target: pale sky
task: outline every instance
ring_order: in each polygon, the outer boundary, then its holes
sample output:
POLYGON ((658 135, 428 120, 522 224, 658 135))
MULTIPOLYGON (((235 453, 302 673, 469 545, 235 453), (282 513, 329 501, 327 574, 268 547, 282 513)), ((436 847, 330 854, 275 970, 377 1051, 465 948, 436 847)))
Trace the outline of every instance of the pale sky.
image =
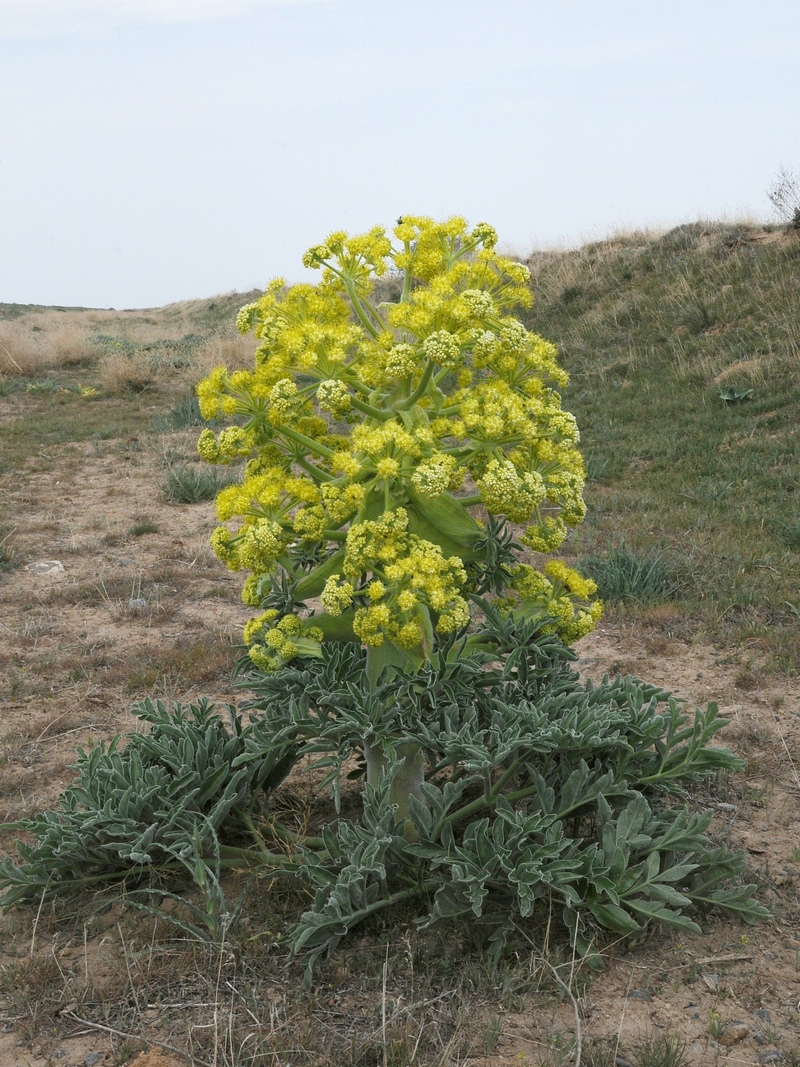
POLYGON ((336 0, 0 0, 0 301, 123 308, 142 307, 262 286, 275 275, 302 280, 302 253, 337 228, 360 232, 404 214, 461 215, 496 226, 505 249, 525 254, 533 248, 600 238, 620 228, 664 227, 708 217, 774 219, 767 194, 781 167, 800 170, 800 2, 794 0, 336 0))

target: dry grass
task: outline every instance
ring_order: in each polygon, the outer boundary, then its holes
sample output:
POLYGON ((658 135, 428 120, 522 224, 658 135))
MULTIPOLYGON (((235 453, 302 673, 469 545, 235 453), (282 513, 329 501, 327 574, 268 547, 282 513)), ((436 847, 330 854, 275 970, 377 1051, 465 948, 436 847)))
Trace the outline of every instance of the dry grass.
POLYGON ((252 359, 253 341, 236 333, 229 310, 244 302, 245 296, 232 295, 222 301, 194 301, 146 312, 43 308, 0 305, 0 378, 42 378, 60 371, 113 395, 146 391, 168 381, 194 382, 215 365, 244 366, 252 359))

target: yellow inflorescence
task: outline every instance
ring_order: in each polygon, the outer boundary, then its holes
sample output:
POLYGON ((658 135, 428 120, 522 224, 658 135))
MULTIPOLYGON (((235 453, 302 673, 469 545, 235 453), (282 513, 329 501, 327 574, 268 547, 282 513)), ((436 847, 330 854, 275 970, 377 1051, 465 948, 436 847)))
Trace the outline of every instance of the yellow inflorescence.
MULTIPOLYGON (((528 268, 496 253, 497 233, 484 223, 471 230, 460 216, 439 222, 420 216, 405 216, 390 235, 379 227, 356 237, 337 231, 306 253, 304 263, 323 272, 320 284, 287 286, 283 278, 274 279, 260 299, 240 310, 237 327, 256 334, 259 344, 252 370, 215 369, 196 388, 203 417, 233 423, 217 433, 204 429, 197 446, 202 458, 218 464, 247 460, 241 482, 220 491, 216 504, 221 525, 212 536, 213 549, 230 568, 250 571, 242 598, 257 607, 261 579, 284 568, 292 573, 294 553, 309 550, 323 561, 345 547, 340 572, 319 581, 323 607, 330 616, 351 615, 354 635, 371 647, 388 640, 407 648, 419 647, 432 626, 442 634, 462 627, 468 618, 470 540, 477 528, 465 509, 479 503, 493 514, 526 526, 519 539, 535 553, 551 554, 584 515, 584 470, 574 418, 562 409, 557 389, 568 382, 553 345, 527 329, 512 311, 531 302, 528 268), (396 272, 402 292, 389 286, 379 298, 374 283, 388 272, 396 272)), ((591 627, 598 611, 590 584, 552 560, 537 577, 516 578, 515 597, 544 603, 559 633, 569 639, 591 627)), ((250 642, 254 662, 283 662, 305 649, 289 622, 259 619, 260 639, 250 642)))
POLYGON ((380 519, 353 524, 347 536, 343 575, 336 575, 329 579, 322 596, 323 604, 331 614, 338 615, 355 600, 363 598, 365 604, 356 611, 353 627, 356 634, 368 645, 380 646, 386 637, 405 647, 412 647, 422 640, 419 608, 423 605, 436 614, 438 632, 446 633, 459 628, 468 621, 467 605, 461 594, 466 582, 466 573, 462 561, 457 556, 445 557, 440 547, 408 531, 408 515, 405 509, 398 508, 384 514, 380 519))

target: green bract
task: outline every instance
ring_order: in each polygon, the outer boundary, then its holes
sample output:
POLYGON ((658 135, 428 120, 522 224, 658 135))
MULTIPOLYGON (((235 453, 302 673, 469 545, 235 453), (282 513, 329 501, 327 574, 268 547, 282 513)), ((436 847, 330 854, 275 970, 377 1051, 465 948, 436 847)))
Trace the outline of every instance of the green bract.
POLYGON ((519 541, 535 553, 551 553, 583 516, 584 471, 574 417, 563 411, 556 387, 567 384, 553 345, 525 329, 512 310, 531 301, 528 268, 495 253, 496 232, 483 223, 471 231, 460 217, 440 222, 408 216, 397 223, 393 242, 381 228, 355 238, 337 232, 305 255, 303 264, 323 270, 320 284, 287 287, 281 278, 271 283, 263 297, 240 311, 238 326, 259 338, 253 371, 216 369, 197 387, 201 411, 206 419, 231 419, 235 424, 216 434, 205 429, 197 446, 204 459, 221 464, 242 456, 248 459, 242 483, 222 490, 216 502, 222 525, 211 538, 215 551, 231 568, 251 571, 243 592, 245 603, 268 610, 249 622, 244 635, 254 665, 272 671, 297 657, 318 655, 323 639, 358 641, 398 664, 420 664, 432 651, 434 634, 446 635, 467 625, 469 598, 479 592, 500 596, 509 610, 541 620, 542 628, 570 643, 590 630, 600 613, 594 585, 560 563, 537 568, 518 557, 523 548, 502 533, 507 520, 525 526, 519 541), (291 591, 289 602, 274 599, 278 587, 291 591), (498 555, 498 540, 514 548, 498 555))

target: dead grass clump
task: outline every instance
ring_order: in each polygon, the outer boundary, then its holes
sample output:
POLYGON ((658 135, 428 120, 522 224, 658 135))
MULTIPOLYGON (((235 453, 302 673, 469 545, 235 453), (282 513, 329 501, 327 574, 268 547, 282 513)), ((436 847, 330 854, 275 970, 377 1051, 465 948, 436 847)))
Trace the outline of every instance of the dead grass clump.
POLYGON ((145 356, 138 354, 126 356, 116 354, 103 356, 99 361, 98 374, 101 387, 104 392, 116 395, 136 394, 157 388, 162 376, 160 371, 154 367, 152 361, 145 356))
POLYGON ((252 336, 246 336, 236 333, 229 335, 225 334, 211 338, 204 346, 197 351, 194 362, 196 371, 203 375, 222 363, 232 369, 250 368, 252 366, 253 354, 256 343, 252 336))
POLYGON ((0 570, 11 568, 16 562, 15 554, 16 532, 15 528, 0 524, 0 570))
POLYGON ((29 326, 16 322, 0 322, 0 367, 6 375, 34 375, 52 366, 51 354, 43 336, 32 332, 29 326))
POLYGON ((37 956, 12 962, 5 965, 0 965, 0 991, 11 996, 21 1004, 27 1003, 34 998, 38 1000, 53 999, 53 994, 61 990, 63 982, 63 975, 53 954, 46 956, 37 956))
POLYGON ((745 379, 749 382, 760 382, 765 380, 764 366, 761 357, 737 361, 731 364, 713 378, 713 383, 717 385, 724 384, 732 380, 745 379))

